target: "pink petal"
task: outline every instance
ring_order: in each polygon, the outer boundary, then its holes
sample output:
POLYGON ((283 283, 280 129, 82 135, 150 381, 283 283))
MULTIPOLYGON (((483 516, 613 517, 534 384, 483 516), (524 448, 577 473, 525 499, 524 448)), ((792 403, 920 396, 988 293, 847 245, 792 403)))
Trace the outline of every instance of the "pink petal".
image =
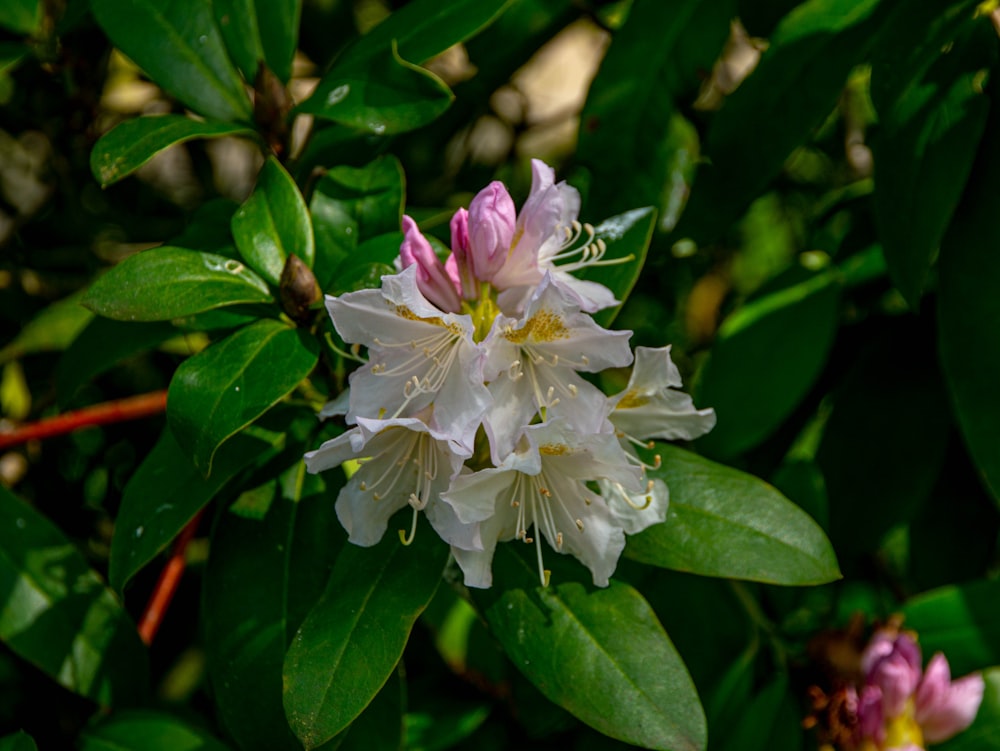
POLYGON ((969 727, 974 720, 982 701, 985 685, 981 674, 973 674, 952 682, 950 680, 950 671, 946 658, 939 653, 932 658, 917 693, 915 719, 922 728, 926 742, 934 743, 944 741, 969 727))

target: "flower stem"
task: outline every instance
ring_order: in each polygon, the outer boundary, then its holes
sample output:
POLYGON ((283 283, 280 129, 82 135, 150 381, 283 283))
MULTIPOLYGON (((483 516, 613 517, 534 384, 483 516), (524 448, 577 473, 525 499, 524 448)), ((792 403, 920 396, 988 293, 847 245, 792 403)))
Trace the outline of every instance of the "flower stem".
POLYGON ((176 539, 171 556, 164 568, 139 622, 138 628, 139 636, 147 646, 151 644, 165 616, 167 610, 177 590, 186 565, 186 549, 193 538, 202 516, 202 511, 199 511, 187 524, 176 539))
POLYGON ((44 439, 61 435, 87 427, 120 422, 155 415, 165 411, 167 391, 163 390, 118 400, 110 401, 23 425, 8 431, 0 432, 0 449, 4 449, 30 441, 44 439))

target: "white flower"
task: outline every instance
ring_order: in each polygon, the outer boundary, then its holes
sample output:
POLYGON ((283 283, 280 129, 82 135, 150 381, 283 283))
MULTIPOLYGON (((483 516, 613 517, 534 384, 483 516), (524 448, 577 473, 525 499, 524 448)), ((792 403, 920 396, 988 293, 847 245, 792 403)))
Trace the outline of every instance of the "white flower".
POLYGON ((484 423, 491 445, 494 463, 499 464, 512 450, 523 427, 529 424, 536 413, 541 413, 544 419, 563 417, 573 429, 582 434, 600 432, 606 425, 606 399, 601 391, 577 375, 577 371, 596 372, 609 367, 621 367, 631 363, 632 353, 628 346, 630 331, 610 331, 600 327, 571 300, 566 292, 552 283, 551 275, 546 274, 520 320, 498 315, 484 343, 487 353, 484 371, 493 401, 484 423))
POLYGON ((498 467, 458 476, 441 499, 452 507, 462 523, 479 523, 482 550, 453 549, 453 554, 464 573, 467 586, 486 588, 492 584, 491 562, 497 542, 518 539, 536 545, 540 581, 545 585, 548 578, 542 559, 541 535, 558 551, 571 553, 589 568, 596 586, 606 586, 625 544, 622 527, 601 496, 591 491, 587 482, 607 479, 634 493, 641 489, 640 471, 630 465, 613 434, 601 433, 581 436, 564 423, 557 421, 530 426, 525 430, 516 450, 498 467))
POLYGON ((460 470, 469 454, 460 443, 416 418, 398 418, 387 420, 371 420, 360 416, 358 426, 321 445, 319 449, 307 453, 304 458, 308 471, 314 474, 338 466, 348 459, 359 459, 360 467, 341 491, 336 502, 336 512, 352 543, 365 547, 375 545, 381 540, 391 516, 409 504, 414 510, 413 521, 407 542, 411 541, 416 527, 417 512, 422 511, 439 535, 456 548, 480 546, 477 530, 474 525, 461 523, 450 505, 440 502, 440 497, 460 470))
POLYGON ((433 405, 431 422, 447 435, 471 449, 476 430, 491 400, 483 381, 482 368, 484 349, 473 341, 473 325, 470 316, 442 312, 426 300, 417 285, 417 265, 412 265, 400 273, 382 277, 382 290, 365 290, 328 298, 326 304, 337 330, 346 342, 365 344, 369 349, 369 363, 353 372, 350 379, 350 397, 347 421, 352 424, 363 417, 378 419, 412 416, 433 405))

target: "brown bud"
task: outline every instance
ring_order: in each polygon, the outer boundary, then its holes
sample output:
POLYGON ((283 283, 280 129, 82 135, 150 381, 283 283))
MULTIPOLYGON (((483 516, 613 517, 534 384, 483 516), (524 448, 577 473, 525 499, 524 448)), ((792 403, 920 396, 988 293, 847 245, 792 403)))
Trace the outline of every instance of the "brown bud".
POLYGON ((288 132, 287 116, 291 108, 292 103, 287 90, 278 77, 260 60, 254 82, 254 118, 268 145, 275 154, 280 156, 284 150, 288 132))
POLYGON ((300 324, 308 323, 311 318, 310 306, 322 299, 322 294, 314 274, 302 260, 295 254, 291 254, 287 259, 280 278, 279 289, 280 298, 284 311, 294 320, 300 324))

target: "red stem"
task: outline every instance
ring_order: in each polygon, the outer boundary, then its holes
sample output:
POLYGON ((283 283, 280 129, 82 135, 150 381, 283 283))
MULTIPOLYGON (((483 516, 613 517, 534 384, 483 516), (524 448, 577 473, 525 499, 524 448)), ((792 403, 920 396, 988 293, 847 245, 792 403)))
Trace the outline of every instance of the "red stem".
POLYGON ((164 412, 166 408, 167 394, 166 389, 141 395, 99 404, 20 426, 4 432, 0 432, 0 450, 25 443, 32 440, 43 439, 65 434, 86 427, 114 423, 146 417, 164 412))
POLYGON ((138 625, 139 636, 147 646, 151 644, 165 616, 167 610, 177 590, 186 565, 186 549, 194 536, 202 516, 202 511, 199 511, 187 524, 176 539, 171 556, 163 570, 138 625))

